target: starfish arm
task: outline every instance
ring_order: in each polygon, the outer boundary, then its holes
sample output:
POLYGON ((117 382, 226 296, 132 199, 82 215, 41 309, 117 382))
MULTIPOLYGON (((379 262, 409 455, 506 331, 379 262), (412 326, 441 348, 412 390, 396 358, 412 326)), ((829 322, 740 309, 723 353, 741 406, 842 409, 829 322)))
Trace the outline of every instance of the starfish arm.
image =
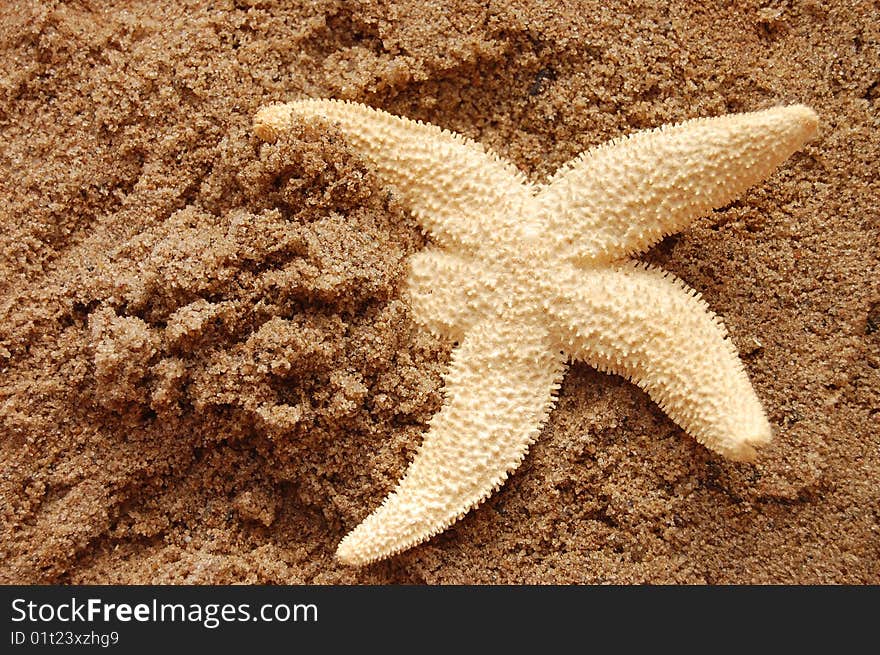
POLYGON ((818 119, 815 112, 806 106, 795 105, 756 112, 690 120, 680 124, 639 132, 588 151, 560 169, 537 196, 545 217, 547 231, 555 242, 556 252, 570 260, 615 260, 647 249, 665 236, 679 231, 699 217, 728 203, 749 187, 761 181, 816 133, 818 119))
POLYGON ((642 387, 672 419, 704 445, 731 459, 748 461, 755 457, 755 447, 770 442, 772 429, 733 345, 727 337, 725 328, 696 292, 668 273, 632 262, 584 274, 572 268, 569 282, 548 309, 559 325, 555 334, 561 347, 575 358, 582 359, 600 370, 623 375, 642 387))
POLYGON ((493 309, 485 290, 494 288, 491 269, 480 265, 476 260, 459 256, 436 248, 430 247, 410 257, 410 272, 407 282, 407 295, 415 318, 433 332, 460 341, 481 316, 493 309))
POLYGON ((554 405, 564 366, 560 353, 551 349, 541 328, 524 325, 484 322, 475 326, 455 351, 449 370, 445 376, 445 402, 443 408, 433 417, 421 447, 405 475, 384 503, 341 541, 336 555, 344 564, 361 565, 390 556, 424 541, 445 529, 486 498, 505 481, 509 473, 518 467, 554 405))
POLYGON ((517 228, 523 204, 531 200, 532 188, 518 169, 489 152, 479 143, 433 125, 400 117, 357 103, 343 101, 310 99, 283 104, 274 104, 261 108, 254 119, 254 131, 262 140, 274 140, 278 132, 288 129, 294 116, 307 119, 323 119, 333 122, 353 146, 373 164, 380 179, 394 188, 425 229, 437 240, 446 245, 461 245, 475 250, 486 239, 492 240, 500 233, 517 228))

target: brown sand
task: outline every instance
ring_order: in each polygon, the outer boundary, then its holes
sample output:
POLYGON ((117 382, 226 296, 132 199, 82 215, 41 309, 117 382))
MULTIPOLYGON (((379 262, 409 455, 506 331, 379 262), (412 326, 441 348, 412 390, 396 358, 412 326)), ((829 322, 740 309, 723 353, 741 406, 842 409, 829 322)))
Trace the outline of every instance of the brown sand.
POLYGON ((417 0, 82 2, 0 3, 0 512, 2 582, 380 583, 727 582, 880 583, 880 262, 878 256, 880 57, 878 3, 790 1, 706 3, 461 0, 442 10, 417 0), (415 325, 399 292, 407 256, 426 244, 412 219, 376 181, 368 165, 334 132, 303 126, 275 145, 260 146, 248 129, 260 104, 306 96, 351 98, 462 132, 493 148, 537 180, 590 145, 633 130, 688 118, 804 101, 822 116, 822 135, 764 183, 646 255, 699 289, 728 326, 778 435, 755 465, 730 463, 697 445, 634 386, 577 363, 566 376, 558 408, 520 470, 487 503, 436 539, 386 562, 357 571, 337 565, 331 556, 340 538, 372 510, 404 470, 440 401, 439 384, 451 348, 415 325))

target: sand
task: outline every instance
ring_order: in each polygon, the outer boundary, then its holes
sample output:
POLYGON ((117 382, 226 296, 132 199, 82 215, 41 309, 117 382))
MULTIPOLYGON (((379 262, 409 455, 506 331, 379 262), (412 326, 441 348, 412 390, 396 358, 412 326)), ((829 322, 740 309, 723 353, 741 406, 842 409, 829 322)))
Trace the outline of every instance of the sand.
POLYGON ((880 14, 873 2, 536 2, 532 0, 357 2, 32 2, 13 0, 0 8, 0 582, 27 583, 880 583, 880 120, 880 14), (441 376, 452 346, 415 324, 400 292, 408 256, 427 244, 414 221, 337 132, 302 125, 273 145, 261 145, 249 131, 252 114, 264 103, 308 96, 349 98, 456 130, 496 150, 537 181, 580 152, 617 135, 673 121, 802 101, 817 109, 822 133, 765 182, 645 255, 697 288, 728 326, 777 436, 755 464, 733 464, 697 445, 635 386, 577 363, 568 370, 555 412, 522 466, 500 491, 438 538, 388 561, 356 570, 332 559, 338 540, 370 512, 401 476, 441 398, 441 376))

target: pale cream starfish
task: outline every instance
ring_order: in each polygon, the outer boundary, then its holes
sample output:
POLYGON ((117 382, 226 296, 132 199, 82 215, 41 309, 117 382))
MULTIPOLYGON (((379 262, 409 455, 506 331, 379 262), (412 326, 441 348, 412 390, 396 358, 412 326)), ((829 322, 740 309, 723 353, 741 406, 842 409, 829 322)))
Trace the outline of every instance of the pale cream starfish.
POLYGON ((545 185, 532 185, 514 166, 460 135, 355 103, 330 100, 307 100, 263 107, 254 119, 255 134, 271 141, 296 118, 329 120, 373 165, 380 180, 394 188, 437 245, 412 257, 408 291, 415 317, 432 330, 458 340, 444 383, 445 405, 432 419, 419 452, 392 494, 339 544, 337 558, 357 566, 390 556, 438 534, 497 489, 522 460, 553 408, 567 358, 582 359, 600 370, 620 374, 642 387, 674 421, 707 447, 733 460, 749 460, 772 437, 769 422, 721 322, 693 290, 665 271, 627 260, 763 179, 815 134, 818 118, 812 109, 798 105, 723 117, 699 119, 634 134, 586 152, 560 169, 545 185))

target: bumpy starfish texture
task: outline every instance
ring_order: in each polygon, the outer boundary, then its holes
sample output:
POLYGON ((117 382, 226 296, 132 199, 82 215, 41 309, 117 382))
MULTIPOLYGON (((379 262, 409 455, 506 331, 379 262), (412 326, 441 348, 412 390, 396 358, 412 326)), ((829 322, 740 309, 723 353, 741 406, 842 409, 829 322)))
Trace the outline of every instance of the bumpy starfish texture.
POLYGON ((407 289, 415 317, 431 330, 459 341, 444 379, 444 406, 432 419, 421 447, 405 475, 384 503, 341 541, 336 557, 357 566, 390 556, 437 535, 496 490, 519 465, 552 410, 568 358, 580 359, 603 371, 621 374, 643 388, 676 423, 707 447, 733 460, 753 460, 755 448, 771 440, 771 427, 723 325, 694 291, 669 273, 628 259, 761 181, 816 133, 817 117, 812 109, 797 105, 744 114, 699 119, 634 134, 586 152, 559 170, 545 185, 532 185, 514 166, 460 135, 355 103, 330 100, 307 100, 263 107, 254 119, 254 131, 262 140, 274 140, 295 119, 330 121, 374 166, 379 179, 393 188, 437 244, 411 258, 407 289))

